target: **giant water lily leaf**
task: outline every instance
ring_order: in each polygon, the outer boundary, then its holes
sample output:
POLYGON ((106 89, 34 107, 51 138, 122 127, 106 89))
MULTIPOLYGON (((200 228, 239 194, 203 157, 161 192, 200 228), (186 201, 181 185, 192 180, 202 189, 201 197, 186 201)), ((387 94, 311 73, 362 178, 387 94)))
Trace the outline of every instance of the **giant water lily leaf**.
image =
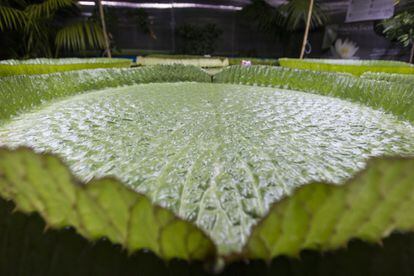
POLYGON ((44 219, 49 227, 60 228, 67 226, 73 226, 81 234, 92 241, 106 236, 114 243, 118 243, 131 252, 141 249, 149 249, 165 259, 180 258, 189 260, 194 259, 205 259, 215 255, 215 248, 211 240, 200 230, 190 223, 178 218, 171 212, 163 208, 153 205, 148 198, 129 189, 117 181, 110 178, 95 180, 85 185, 75 179, 65 165, 57 158, 51 155, 38 155, 27 149, 22 148, 15 151, 0 149, 0 193, 2 197, 14 201, 18 210, 25 212, 38 212, 44 219))
POLYGON ((63 158, 75 174, 86 182, 95 177, 116 176, 133 189, 146 195, 154 202, 173 211, 179 216, 193 222, 207 232, 218 245, 220 253, 238 252, 247 239, 251 228, 267 211, 271 203, 290 193, 297 187, 312 181, 328 181, 339 184, 364 167, 365 162, 369 157, 387 154, 393 155, 414 153, 414 127, 387 114, 337 99, 291 91, 234 85, 190 83, 167 83, 138 85, 87 93, 46 105, 41 109, 21 115, 0 129, 0 145, 12 147, 29 146, 39 152, 53 152, 63 158))
MULTIPOLYGON (((52 59, 38 58, 40 59, 18 60, 4 60, 0 61, 0 77, 14 76, 19 75, 28 75, 47 74, 51 73, 86 69, 103 68, 107 68, 130 67, 131 63, 130 59, 116 58, 112 59, 108 58, 74 58, 52 59)), ((65 38, 57 37, 68 44, 74 41, 67 42, 65 38)), ((85 24, 85 28, 91 27, 85 24)), ((84 24, 82 22, 77 24, 84 24)))
POLYGON ((393 73, 395 74, 389 73, 379 73, 367 72, 362 75, 361 74, 361 78, 377 80, 390 82, 401 83, 410 84, 414 84, 414 74, 401 74, 393 73))
MULTIPOLYGON (((351 238, 367 238, 350 228, 334 243, 324 240, 323 231, 316 226, 330 225, 329 217, 322 214, 307 243, 301 241, 307 230, 305 221, 312 222, 297 203, 298 199, 311 204, 310 209, 316 211, 323 200, 336 202, 336 197, 351 188, 333 185, 306 184, 314 181, 340 184, 365 167, 365 163, 371 156, 394 155, 412 155, 414 151, 414 127, 408 121, 414 121, 410 86, 355 78, 344 74, 319 73, 266 67, 230 68, 215 77, 216 82, 271 85, 279 88, 267 88, 225 84, 207 84, 211 79, 205 72, 191 67, 177 66, 161 66, 127 70, 114 69, 64 73, 31 77, 14 77, 1 80, 0 100, 0 145, 13 148, 29 145, 38 155, 27 149, 3 149, 0 153, 0 193, 2 197, 14 201, 20 211, 39 213, 50 227, 72 226, 89 240, 106 237, 132 251, 147 247, 163 258, 203 259, 219 255, 269 259, 280 254, 295 255, 302 249, 333 249, 344 244, 351 238), (108 89, 103 88, 141 83, 195 81, 200 83, 155 83, 108 89), (351 99, 354 103, 315 94, 351 99), (282 198, 286 198, 275 205, 288 207, 268 207, 282 198), (285 90, 280 88, 299 90, 316 94, 285 90), (71 172, 59 161, 60 157, 69 167, 71 172), (249 238, 251 230, 256 223, 254 234, 249 238), (43 152, 53 152, 56 157, 43 152), (102 89, 87 93, 90 89, 102 89)), ((366 190, 355 209, 371 206, 371 196, 376 196, 377 188, 369 178, 363 179, 358 187, 366 190)), ((412 168, 393 161, 377 161, 369 171, 397 167, 403 172, 412 168)), ((385 221, 383 230, 411 230, 411 219, 403 225, 385 221)), ((378 241, 389 232, 381 231, 368 240, 378 241)), ((379 220, 383 219, 382 202, 378 202, 379 220)), ((395 211, 396 206, 385 204, 387 210, 395 211)), ((396 186, 404 180, 390 178, 396 186)))
POLYGON ((297 190, 292 196, 277 203, 271 208, 268 215, 254 228, 245 248, 246 257, 253 258, 271 259, 279 255, 298 256, 301 250, 310 249, 323 251, 332 250, 346 246, 349 241, 356 238, 370 242, 378 242, 393 231, 412 231, 414 227, 414 159, 378 159, 371 162, 368 168, 343 186, 335 186, 319 183, 309 184, 297 190))
POLYGON ((214 82, 219 83, 230 83, 276 87, 281 88, 301 91, 345 99, 391 113, 405 120, 414 122, 414 91, 413 87, 409 82, 408 77, 400 78, 395 82, 391 82, 379 81, 374 79, 354 77, 346 73, 334 73, 292 69, 280 67, 258 66, 245 67, 237 66, 233 66, 223 70, 214 76, 214 82))
POLYGON ((343 72, 350 73, 359 76, 366 72, 382 72, 387 73, 410 74, 414 74, 414 67, 408 63, 397 61, 368 60, 350 60, 320 59, 302 59, 280 58, 279 62, 281 66, 290 68, 311 70, 318 71, 343 72))
MULTIPOLYGON (((106 69, 84 70, 54 73, 55 74, 13 76, 0 78, 0 125, 4 121, 19 113, 30 110, 44 103, 64 97, 78 94, 85 93, 91 90, 141 83, 164 82, 192 81, 203 82, 210 82, 211 78, 208 74, 199 68, 192 66, 184 66, 180 65, 168 66, 159 65, 159 66, 135 68, 133 69, 106 69)), ((8 66, 13 70, 19 71, 20 66, 45 66, 45 70, 39 69, 34 69, 36 73, 47 72, 49 66, 62 66, 70 70, 76 70, 78 65, 83 66, 81 59, 59 60, 30 60, 27 64, 15 63, 12 61, 5 61, 4 66, 8 66)), ((113 62, 102 63, 112 66, 113 62)), ((91 62, 90 65, 100 64, 91 62)), ((2 65, 0 62, 0 72, 2 65)))
MULTIPOLYGON (((131 251, 143 248, 151 249, 160 256, 166 258, 177 257, 185 259, 200 259, 214 257, 215 247, 209 239, 196 227, 175 217, 169 212, 159 207, 153 207, 146 198, 127 189, 114 179, 103 179, 87 185, 74 181, 68 169, 55 156, 34 154, 31 150, 21 148, 17 150, 0 149, 0 193, 2 197, 13 200, 19 210, 26 212, 38 211, 50 227, 58 228, 70 225, 87 238, 93 240, 99 237, 110 237, 111 242, 120 243, 131 251)), ((354 237, 370 242, 378 242, 393 231, 412 231, 414 226, 414 188, 414 159, 377 159, 369 164, 366 170, 342 186, 319 183, 309 184, 296 191, 292 195, 274 204, 267 215, 255 227, 244 248, 243 254, 235 257, 269 259, 281 255, 297 256, 301 250, 310 249, 323 251, 337 249, 343 247, 354 237)))

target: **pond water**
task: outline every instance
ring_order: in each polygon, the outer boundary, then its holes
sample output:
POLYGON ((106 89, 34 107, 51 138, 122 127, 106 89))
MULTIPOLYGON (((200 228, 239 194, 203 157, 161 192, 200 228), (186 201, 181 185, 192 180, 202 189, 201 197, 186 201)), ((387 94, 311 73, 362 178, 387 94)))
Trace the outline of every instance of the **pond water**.
POLYGON ((56 153, 63 158, 78 177, 86 181, 94 177, 113 175, 137 191, 147 194, 153 201, 172 210, 180 216, 195 222, 210 234, 222 252, 239 249, 244 242, 251 227, 266 211, 271 203, 290 193, 294 188, 312 181, 326 181, 334 183, 341 183, 362 168, 369 157, 384 155, 414 154, 414 127, 409 123, 400 121, 394 116, 343 100, 299 92, 268 88, 225 84, 175 83, 137 85, 97 91, 68 98, 45 105, 40 109, 18 116, 11 122, 0 128, 0 145, 14 147, 22 145, 29 146, 40 152, 46 151, 56 153))

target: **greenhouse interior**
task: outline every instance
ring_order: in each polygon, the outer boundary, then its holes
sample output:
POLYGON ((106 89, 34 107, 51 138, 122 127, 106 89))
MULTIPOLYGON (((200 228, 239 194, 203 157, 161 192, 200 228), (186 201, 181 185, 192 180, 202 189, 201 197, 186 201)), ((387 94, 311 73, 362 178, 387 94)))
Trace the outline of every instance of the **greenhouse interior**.
POLYGON ((0 275, 363 275, 414 275, 414 0, 0 0, 0 275))

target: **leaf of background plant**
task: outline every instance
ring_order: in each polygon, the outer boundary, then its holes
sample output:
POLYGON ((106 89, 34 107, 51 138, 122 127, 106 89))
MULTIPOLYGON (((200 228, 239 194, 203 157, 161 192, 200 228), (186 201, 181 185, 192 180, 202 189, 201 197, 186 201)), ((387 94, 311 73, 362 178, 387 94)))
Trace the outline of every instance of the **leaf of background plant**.
POLYGON ((81 22, 76 22, 62 28, 56 33, 55 42, 56 47, 57 45, 57 54, 60 49, 70 50, 77 51, 86 49, 87 47, 92 48, 96 48, 101 49, 105 47, 103 32, 100 24, 96 22, 90 21, 79 21, 81 22))
POLYGON ((26 19, 24 15, 23 11, 10 7, 0 5, 0 30, 3 31, 11 29, 18 29, 22 27, 26 23, 26 19))

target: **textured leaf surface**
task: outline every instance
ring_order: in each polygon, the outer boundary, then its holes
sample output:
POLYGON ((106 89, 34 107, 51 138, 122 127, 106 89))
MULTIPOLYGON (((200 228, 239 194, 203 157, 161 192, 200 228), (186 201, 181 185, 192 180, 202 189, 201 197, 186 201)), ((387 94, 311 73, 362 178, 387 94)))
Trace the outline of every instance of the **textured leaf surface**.
POLYGON ((145 66, 156 65, 169 65, 176 64, 189 65, 206 68, 217 68, 229 66, 229 59, 211 58, 201 58, 203 57, 197 58, 198 57, 190 58, 185 58, 185 59, 170 57, 161 57, 163 58, 155 57, 146 57, 139 56, 137 59, 137 64, 145 66))
POLYGON ((253 230, 244 250, 247 257, 269 259, 279 255, 298 256, 300 251, 306 249, 311 249, 324 251, 331 250, 346 246, 351 239, 356 238, 371 242, 377 242, 395 230, 404 231, 412 231, 414 227, 414 159, 379 159, 371 162, 367 170, 357 176, 344 185, 340 187, 317 183, 306 185, 295 192, 292 196, 277 203, 271 208, 268 214, 253 230))
POLYGON ((245 57, 226 57, 214 56, 210 58, 200 55, 184 55, 158 54, 152 54, 146 56, 149 57, 164 59, 179 59, 183 60, 188 59, 219 59, 223 61, 224 59, 228 59, 230 65, 239 65, 241 64, 243 60, 248 60, 252 62, 252 64, 259 65, 261 65, 278 66, 279 64, 277 59, 272 59, 245 57))
MULTIPOLYGON (((23 212, 38 211, 50 227, 73 226, 88 239, 93 240, 104 236, 132 251, 142 248, 150 249, 163 258, 202 259, 215 256, 216 250, 211 240, 197 227, 176 217, 171 211, 202 227, 217 244, 219 254, 237 251, 244 245, 253 224, 259 221, 272 202, 286 196, 297 187, 312 181, 339 183, 363 167, 368 157, 386 154, 413 154, 413 126, 387 114, 337 99, 272 88, 209 84, 170 83, 164 84, 142 85, 98 91, 47 104, 41 109, 16 117, 0 130, 0 142, 14 147, 22 144, 35 147, 37 151, 52 151, 58 153, 85 182, 94 176, 115 175, 135 190, 144 192, 149 198, 130 190, 113 179, 93 180, 87 185, 79 184, 57 158, 49 155, 37 155, 25 149, 0 151, 0 195, 13 200, 23 212), (156 207, 148 198, 167 208, 156 207)), ((294 255, 306 248, 326 250, 341 246, 354 236, 375 242, 394 230, 411 230, 413 223, 407 212, 401 212, 399 218, 404 224, 394 223, 397 199, 409 195, 398 190, 392 198, 392 204, 378 200, 378 188, 365 181, 361 185, 364 190, 353 210, 366 213, 369 205, 376 222, 362 229, 351 229, 360 218, 350 214, 341 227, 345 229, 335 243, 326 241, 324 225, 332 225, 333 215, 348 209, 341 196, 349 188, 312 184, 316 191, 304 193, 302 189, 292 195, 292 203, 272 219, 273 210, 260 225, 243 252, 249 257, 268 259, 281 254, 294 255), (311 211, 331 200, 336 208, 324 207, 316 223, 307 234, 306 222, 312 222, 299 206, 308 202, 311 211), (304 235, 311 242, 300 242, 304 235)), ((161 66, 127 70, 98 70, 29 77, 1 78, 0 94, 1 120, 63 96, 78 94, 89 90, 137 83, 179 81, 211 81, 203 71, 181 66, 161 66)), ((348 99, 396 114, 405 119, 413 121, 413 91, 411 86, 355 78, 347 75, 257 67, 246 68, 232 67, 219 74, 215 81, 277 86, 348 99)), ((389 161, 377 161, 369 171, 394 167, 389 161)), ((411 213, 410 201, 398 200, 411 213)), ((382 182, 398 183, 398 179, 388 177, 382 182)), ((413 171, 411 163, 400 174, 413 171)), ((274 206, 287 204, 287 198, 274 206)))
POLYGON ((215 255, 215 247, 211 240, 201 231, 192 224, 178 218, 168 210, 153 205, 146 197, 135 192, 113 179, 106 179, 94 180, 86 185, 75 180, 67 168, 56 157, 49 155, 38 155, 27 149, 12 151, 5 149, 0 149, 0 193, 2 197, 14 201, 18 210, 28 213, 36 211, 43 217, 50 227, 59 228, 66 226, 73 226, 82 235, 91 240, 106 237, 114 243, 120 244, 131 252, 141 249, 149 249, 165 259, 177 258, 186 259, 205 259, 215 255))
POLYGON ((62 97, 84 93, 91 90, 141 83, 162 82, 194 81, 201 82, 211 82, 211 78, 207 73, 196 67, 190 66, 174 65, 176 66, 158 66, 130 69, 105 69, 85 70, 33 76, 17 76, 0 78, 0 122, 6 120, 19 113, 29 110, 46 102, 62 97))
POLYGON ((410 74, 414 74, 414 67, 408 63, 396 61, 368 60, 347 60, 325 59, 302 59, 280 58, 279 62, 281 66, 296 69, 322 71, 339 72, 350 73, 359 76, 366 72, 382 72, 389 73, 410 74))
POLYGON ((208 233, 219 246, 220 253, 240 250, 253 224, 264 215, 270 204, 290 192, 296 187, 312 181, 326 181, 340 183, 363 167, 368 157, 386 154, 403 154, 414 153, 414 128, 408 123, 401 122, 395 117, 341 100, 310 94, 266 88, 230 85, 191 83, 168 83, 140 85, 100 91, 77 96, 45 106, 41 110, 15 118, 11 123, 0 129, 0 144, 15 147, 23 145, 42 151, 58 153, 78 176, 87 181, 95 176, 115 175, 134 189, 147 195, 155 202, 173 211, 181 217, 194 222, 208 233))
POLYGON ((127 59, 116 58, 112 59, 106 58, 92 58, 88 59, 72 58, 67 58, 65 59, 40 59, 18 60, 6 60, 0 61, 0 77, 19 75, 28 75, 47 74, 51 73, 69 71, 87 69, 104 68, 127 67, 131 67, 131 61, 127 59))
POLYGON ((345 99, 388 112, 410 121, 414 123, 414 91, 412 84, 405 82, 397 82, 393 83, 362 78, 354 77, 349 74, 342 74, 327 72, 322 72, 303 70, 294 70, 287 68, 263 66, 255 66, 249 67, 233 66, 223 70, 214 77, 214 82, 219 83, 232 83, 252 85, 269 86, 312 93, 345 99))
POLYGON ((414 85, 414 74, 400 74, 382 73, 378 73, 366 72, 361 76, 362 78, 378 80, 392 82, 410 84, 410 85, 414 85))

